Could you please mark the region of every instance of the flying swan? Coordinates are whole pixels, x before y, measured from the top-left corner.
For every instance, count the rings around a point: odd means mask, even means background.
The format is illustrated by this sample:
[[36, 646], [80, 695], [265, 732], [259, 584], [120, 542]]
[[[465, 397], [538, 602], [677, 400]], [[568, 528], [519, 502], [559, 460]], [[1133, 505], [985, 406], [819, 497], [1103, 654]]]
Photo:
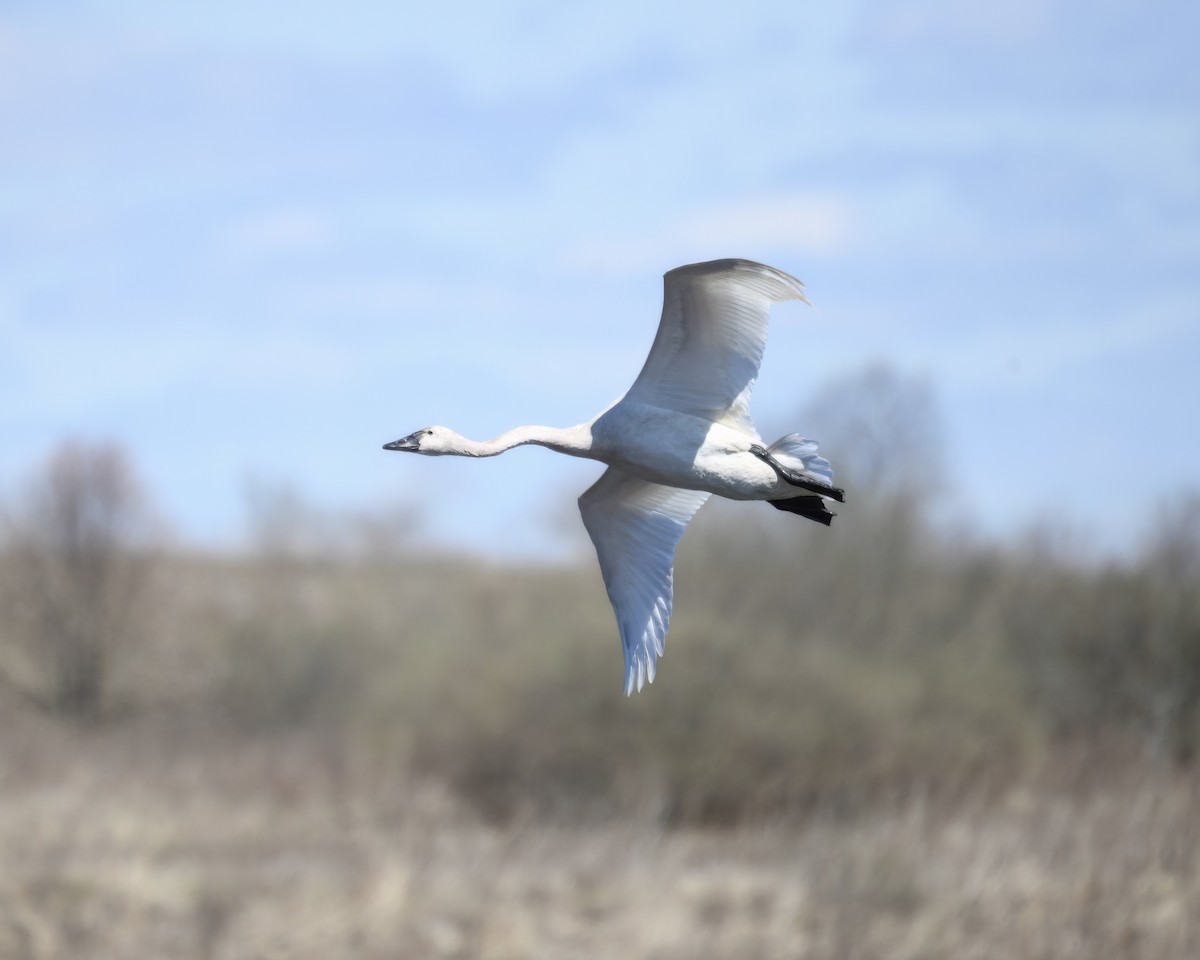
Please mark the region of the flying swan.
[[833, 486], [830, 462], [818, 455], [816, 442], [792, 433], [765, 447], [747, 408], [766, 342], [771, 303], [805, 299], [801, 282], [779, 270], [747, 260], [727, 259], [682, 266], [664, 274], [664, 307], [656, 337], [641, 372], [623, 397], [589, 421], [566, 429], [530, 425], [517, 427], [487, 441], [472, 441], [445, 427], [431, 426], [384, 445], [384, 450], [487, 458], [523, 444], [536, 444], [569, 455], [602, 461], [609, 469], [578, 499], [583, 521], [594, 545], [624, 646], [626, 695], [655, 679], [657, 657], [662, 656], [672, 608], [674, 551], [687, 525], [712, 493], [733, 500], [764, 500], [779, 509], [828, 525], [832, 517], [825, 500], [845, 501], [843, 491]]

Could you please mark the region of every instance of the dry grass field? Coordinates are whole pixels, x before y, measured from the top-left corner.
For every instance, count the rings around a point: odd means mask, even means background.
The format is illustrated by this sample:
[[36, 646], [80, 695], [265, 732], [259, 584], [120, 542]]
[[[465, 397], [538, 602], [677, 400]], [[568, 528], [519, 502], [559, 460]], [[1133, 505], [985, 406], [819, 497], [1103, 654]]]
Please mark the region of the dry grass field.
[[1200, 779], [1134, 770], [1089, 781], [1055, 774], [937, 803], [914, 796], [854, 817], [820, 813], [795, 821], [722, 830], [666, 829], [652, 822], [515, 822], [489, 827], [433, 783], [413, 783], [310, 741], [192, 742], [131, 728], [78, 734], [26, 718], [7, 725], [0, 754], [0, 958], [329, 958], [832, 958], [1088, 958], [1188, 958], [1200, 953]]

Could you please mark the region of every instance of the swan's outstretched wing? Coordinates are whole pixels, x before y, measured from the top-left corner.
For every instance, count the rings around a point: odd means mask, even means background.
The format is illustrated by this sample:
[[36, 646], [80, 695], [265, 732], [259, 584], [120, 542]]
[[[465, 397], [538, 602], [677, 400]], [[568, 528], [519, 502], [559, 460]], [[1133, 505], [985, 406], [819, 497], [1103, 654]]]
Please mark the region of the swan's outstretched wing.
[[728, 259], [683, 266], [668, 272], [664, 278], [664, 307], [658, 331], [645, 365], [627, 394], [630, 398], [753, 431], [748, 410], [749, 395], [760, 365], [767, 336], [770, 304], [787, 300], [805, 300], [802, 283], [784, 272], [747, 260]]
[[655, 678], [656, 658], [662, 655], [672, 607], [674, 551], [687, 525], [709, 496], [707, 492], [682, 489], [648, 482], [611, 466], [578, 500], [582, 518], [594, 544], [606, 586], [618, 623], [625, 656], [625, 691], [627, 695]]

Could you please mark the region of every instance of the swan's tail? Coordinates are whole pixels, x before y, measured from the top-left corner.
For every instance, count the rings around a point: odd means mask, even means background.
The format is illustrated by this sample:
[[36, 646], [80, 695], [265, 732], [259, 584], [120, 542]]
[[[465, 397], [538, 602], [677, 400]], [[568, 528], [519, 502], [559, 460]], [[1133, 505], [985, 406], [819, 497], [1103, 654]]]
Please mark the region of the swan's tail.
[[844, 502], [844, 490], [833, 485], [833, 472], [830, 462], [818, 454], [818, 443], [795, 433], [784, 436], [766, 449], [767, 463], [772, 463], [783, 479], [814, 494]]

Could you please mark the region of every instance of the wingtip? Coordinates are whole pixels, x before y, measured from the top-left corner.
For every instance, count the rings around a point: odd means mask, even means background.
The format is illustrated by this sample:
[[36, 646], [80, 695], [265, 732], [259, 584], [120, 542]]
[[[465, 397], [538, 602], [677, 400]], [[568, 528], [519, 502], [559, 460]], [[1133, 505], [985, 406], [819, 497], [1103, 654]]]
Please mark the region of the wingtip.
[[739, 258], [720, 259], [682, 265], [664, 273], [664, 280], [673, 276], [680, 277], [686, 275], [698, 276], [727, 273], [739, 273], [755, 279], [761, 284], [765, 282], [768, 298], [775, 301], [798, 300], [812, 306], [805, 295], [802, 281], [782, 270], [760, 262]]
[[645, 687], [653, 683], [657, 672], [656, 658], [647, 651], [641, 655], [635, 655], [634, 662], [627, 665], [624, 693], [629, 698], [635, 691], [640, 693]]

